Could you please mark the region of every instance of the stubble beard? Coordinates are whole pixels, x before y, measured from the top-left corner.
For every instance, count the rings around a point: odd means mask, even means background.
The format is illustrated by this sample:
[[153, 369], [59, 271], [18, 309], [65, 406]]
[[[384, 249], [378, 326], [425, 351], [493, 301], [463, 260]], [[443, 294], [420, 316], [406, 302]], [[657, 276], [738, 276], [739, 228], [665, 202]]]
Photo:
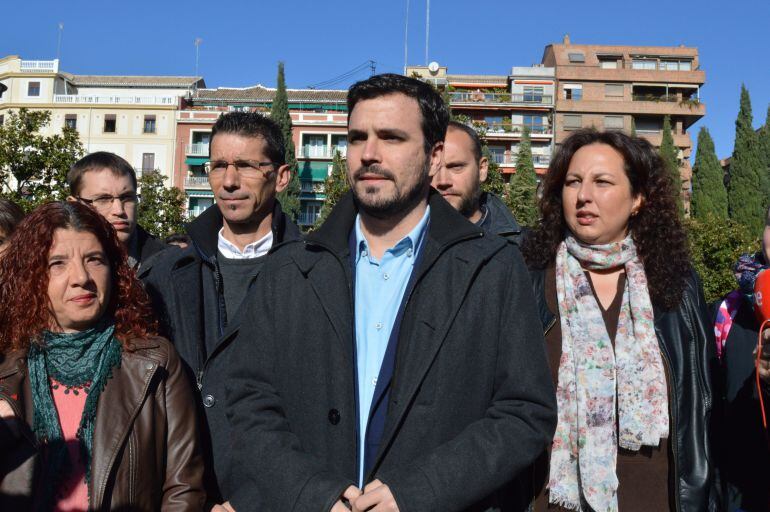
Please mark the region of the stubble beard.
[[355, 185], [352, 187], [353, 195], [359, 210], [371, 217], [384, 220], [402, 216], [409, 212], [425, 198], [430, 184], [430, 160], [426, 158], [424, 165], [419, 169], [420, 179], [407, 189], [400, 188], [393, 173], [387, 169], [377, 166], [362, 166], [353, 173], [354, 185], [363, 174], [376, 174], [390, 180], [394, 186], [394, 192], [386, 197], [377, 197], [378, 188], [364, 185], [363, 193], [359, 193], [358, 189]]

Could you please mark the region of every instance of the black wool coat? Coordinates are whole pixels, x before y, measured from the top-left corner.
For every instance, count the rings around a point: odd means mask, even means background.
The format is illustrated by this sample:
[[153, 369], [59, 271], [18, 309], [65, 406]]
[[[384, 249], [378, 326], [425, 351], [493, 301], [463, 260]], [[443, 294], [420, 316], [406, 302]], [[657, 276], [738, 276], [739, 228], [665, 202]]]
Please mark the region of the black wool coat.
[[[378, 453], [364, 483], [379, 479], [390, 487], [401, 512], [509, 511], [526, 509], [516, 479], [550, 442], [556, 426], [555, 401], [530, 279], [517, 247], [496, 236], [486, 235], [456, 212], [438, 193], [430, 192], [431, 214], [413, 291], [407, 300], [400, 328], [386, 421]], [[350, 194], [337, 205], [323, 226], [300, 242], [281, 245], [268, 260], [255, 285], [255, 298], [250, 302], [229, 355], [230, 372], [226, 383], [227, 411], [235, 444], [230, 475], [231, 501], [237, 511], [328, 511], [346, 488], [358, 481], [358, 432], [352, 274], [348, 241], [358, 211]]]

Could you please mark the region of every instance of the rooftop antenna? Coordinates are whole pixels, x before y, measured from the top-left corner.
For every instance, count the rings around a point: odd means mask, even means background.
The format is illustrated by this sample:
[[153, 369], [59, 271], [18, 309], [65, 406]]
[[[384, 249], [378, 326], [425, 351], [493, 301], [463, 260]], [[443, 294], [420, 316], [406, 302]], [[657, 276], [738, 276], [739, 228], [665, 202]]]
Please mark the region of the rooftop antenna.
[[60, 55], [62, 36], [63, 31], [64, 27], [64, 23], [59, 21], [58, 26], [57, 46], [56, 59], [58, 60], [60, 59]]
[[195, 54], [195, 77], [199, 76], [198, 75], [199, 59], [199, 47], [203, 41], [203, 39], [199, 37], [197, 37], [194, 41], [195, 49], [196, 47]]
[[409, 10], [410, 0], [406, 0], [405, 26], [404, 37], [404, 75], [406, 75], [408, 63], [408, 32]]
[[428, 66], [429, 45], [430, 13], [430, 0], [426, 0], [426, 29], [425, 52], [425, 65]]
[[376, 62], [372, 60], [369, 60], [368, 63], [369, 63], [370, 71], [370, 76], [374, 76], [376, 73]]

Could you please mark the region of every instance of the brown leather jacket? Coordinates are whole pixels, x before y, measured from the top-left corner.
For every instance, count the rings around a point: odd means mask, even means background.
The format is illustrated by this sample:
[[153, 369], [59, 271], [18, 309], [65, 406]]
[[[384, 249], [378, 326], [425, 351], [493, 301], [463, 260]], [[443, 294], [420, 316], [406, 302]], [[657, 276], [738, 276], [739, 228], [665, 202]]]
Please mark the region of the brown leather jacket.
[[[203, 466], [196, 424], [196, 409], [191, 388], [183, 372], [178, 355], [169, 342], [162, 338], [136, 339], [123, 351], [121, 367], [115, 369], [98, 402], [93, 441], [92, 476], [89, 488], [90, 510], [131, 512], [148, 511], [199, 511], [204, 509]], [[15, 429], [9, 428], [9, 424], [0, 420], [0, 510], [22, 511], [31, 509], [35, 489], [39, 483], [35, 481], [35, 467], [39, 462], [39, 446], [31, 429], [33, 411], [25, 352], [16, 351], [0, 358], [0, 398], [9, 402], [19, 418]]]

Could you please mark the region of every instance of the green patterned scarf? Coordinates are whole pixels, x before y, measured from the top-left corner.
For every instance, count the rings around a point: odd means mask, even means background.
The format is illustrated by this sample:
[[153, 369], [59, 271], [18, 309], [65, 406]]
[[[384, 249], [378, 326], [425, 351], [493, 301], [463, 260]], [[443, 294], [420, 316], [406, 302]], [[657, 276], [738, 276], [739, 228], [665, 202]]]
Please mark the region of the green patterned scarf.
[[72, 466], [50, 387], [50, 377], [67, 387], [84, 387], [88, 394], [77, 435], [86, 469], [86, 482], [90, 482], [90, 476], [94, 426], [98, 400], [107, 380], [111, 377], [113, 368], [119, 367], [121, 362], [121, 345], [114, 336], [114, 326], [112, 322], [102, 321], [94, 327], [78, 333], [55, 333], [44, 330], [42, 343], [33, 343], [29, 351], [28, 362], [34, 411], [33, 428], [37, 438], [45, 450], [43, 473], [44, 493], [38, 501], [41, 510], [50, 510], [53, 505], [54, 491]]

